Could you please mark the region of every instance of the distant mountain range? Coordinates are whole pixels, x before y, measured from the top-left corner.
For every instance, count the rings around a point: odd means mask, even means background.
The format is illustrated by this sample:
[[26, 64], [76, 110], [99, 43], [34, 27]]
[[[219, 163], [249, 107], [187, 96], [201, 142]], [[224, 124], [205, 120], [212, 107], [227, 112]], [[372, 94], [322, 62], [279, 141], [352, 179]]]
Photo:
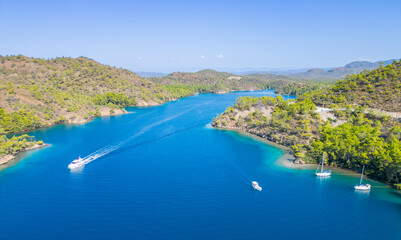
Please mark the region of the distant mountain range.
[[297, 69], [279, 70], [281, 69], [273, 70], [259, 70], [241, 71], [238, 72], [232, 71], [229, 72], [237, 75], [244, 76], [256, 74], [261, 74], [280, 75], [285, 75], [289, 76], [294, 74], [304, 72], [309, 69], [305, 68], [303, 69]]
[[163, 77], [168, 75], [169, 74], [158, 72], [134, 72], [138, 75], [144, 78], [155, 77]]
[[304, 72], [295, 73], [290, 75], [294, 76], [307, 79], [313, 79], [332, 80], [336, 80], [345, 78], [348, 74], [356, 74], [361, 72], [364, 70], [371, 70], [380, 67], [380, 65], [386, 66], [392, 63], [396, 59], [389, 59], [391, 60], [379, 61], [375, 62], [363, 61], [356, 61], [349, 63], [342, 67], [331, 68], [327, 69], [317, 68], [310, 69]]
[[348, 75], [356, 74], [366, 70], [371, 70], [380, 67], [380, 65], [386, 66], [392, 63], [396, 59], [391, 59], [389, 60], [373, 62], [365, 61], [356, 61], [349, 63], [342, 67], [302, 69], [271, 69], [267, 70], [259, 69], [237, 69], [237, 70], [226, 68], [227, 71], [224, 72], [207, 69], [195, 72], [176, 72], [169, 74], [154, 72], [137, 72], [141, 77], [148, 78], [152, 81], [164, 84], [185, 84], [213, 85], [217, 83], [217, 80], [224, 81], [232, 81], [227, 77], [234, 76], [242, 77], [242, 80], [256, 80], [256, 82], [260, 83], [262, 78], [264, 83], [268, 83], [285, 80], [296, 81], [307, 81], [309, 80], [323, 82], [343, 79]]
[[315, 68], [299, 68], [295, 69], [285, 68], [278, 69], [258, 68], [244, 68], [240, 69], [224, 68], [220, 68], [217, 70], [222, 71], [229, 72], [236, 75], [244, 76], [258, 74], [264, 74], [285, 75], [304, 79], [319, 80], [336, 80], [345, 78], [349, 74], [354, 74], [359, 73], [364, 70], [371, 70], [377, 68], [381, 65], [386, 66], [392, 63], [395, 59], [389, 59], [391, 60], [379, 61], [375, 62], [363, 61], [356, 61], [349, 63], [342, 67]]

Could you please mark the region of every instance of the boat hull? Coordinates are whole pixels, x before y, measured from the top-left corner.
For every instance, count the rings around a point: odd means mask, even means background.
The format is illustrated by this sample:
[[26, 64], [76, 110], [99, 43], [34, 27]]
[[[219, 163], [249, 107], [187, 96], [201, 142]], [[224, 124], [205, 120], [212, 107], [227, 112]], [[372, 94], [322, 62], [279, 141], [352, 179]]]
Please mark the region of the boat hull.
[[369, 191], [371, 189], [371, 185], [367, 184], [363, 184], [365, 185], [358, 185], [354, 186], [355, 191], [356, 190], [365, 191]]
[[331, 176], [331, 173], [329, 172], [325, 172], [321, 173], [316, 173], [316, 176], [321, 177], [327, 177]]
[[85, 164], [69, 164], [68, 166], [68, 170], [69, 168], [70, 170], [82, 168], [84, 165]]

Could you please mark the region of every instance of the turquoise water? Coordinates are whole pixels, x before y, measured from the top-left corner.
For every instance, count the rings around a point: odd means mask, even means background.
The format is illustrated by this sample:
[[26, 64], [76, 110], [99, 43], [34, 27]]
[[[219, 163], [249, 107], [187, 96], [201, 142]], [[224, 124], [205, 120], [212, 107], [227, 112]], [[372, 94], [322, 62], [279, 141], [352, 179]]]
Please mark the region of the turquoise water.
[[[32, 134], [50, 144], [47, 148], [26, 153], [18, 164], [0, 172], [0, 239], [237, 239], [401, 239], [401, 198], [398, 193], [386, 188], [373, 188], [370, 193], [358, 193], [353, 191], [353, 185], [358, 182], [358, 177], [335, 174], [327, 179], [318, 179], [313, 175], [315, 170], [297, 170], [280, 167], [276, 160], [284, 153], [279, 149], [234, 132], [212, 129], [208, 125], [216, 115], [232, 104], [238, 96], [251, 96], [274, 95], [271, 91], [239, 92], [222, 95], [204, 94], [150, 108], [129, 108], [130, 114], [112, 117], [99, 118], [85, 125], [63, 125], [37, 131]], [[99, 157], [85, 166], [81, 171], [70, 172], [66, 166], [78, 156], [85, 157], [96, 151]], [[255, 179], [263, 188], [262, 192], [253, 191], [250, 184]], [[371, 182], [375, 186], [384, 186], [378, 183]]]

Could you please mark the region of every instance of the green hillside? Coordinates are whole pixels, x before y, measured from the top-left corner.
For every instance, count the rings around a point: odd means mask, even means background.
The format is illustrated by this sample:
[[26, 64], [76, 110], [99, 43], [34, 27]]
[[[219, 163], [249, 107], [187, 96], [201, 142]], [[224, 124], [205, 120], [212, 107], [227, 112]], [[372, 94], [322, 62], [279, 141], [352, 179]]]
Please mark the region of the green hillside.
[[[290, 147], [294, 150], [295, 156], [306, 162], [315, 163], [319, 161], [323, 153], [327, 155], [326, 164], [359, 171], [364, 164], [367, 174], [388, 183], [400, 184], [401, 180], [401, 124], [398, 119], [386, 115], [373, 113], [367, 107], [401, 112], [399, 94], [401, 84], [400, 73], [401, 62], [399, 61], [385, 67], [351, 76], [328, 89], [314, 91], [310, 94], [306, 94], [296, 100], [284, 101], [282, 97], [239, 98], [233, 106], [228, 109], [213, 121], [213, 126], [218, 127], [240, 129], [277, 143]], [[317, 111], [315, 103], [336, 106], [332, 111]]]
[[300, 95], [311, 90], [324, 88], [326, 84], [320, 83], [316, 81], [310, 81], [289, 76], [270, 74], [253, 74], [242, 76], [240, 76], [225, 72], [220, 72], [208, 69], [193, 73], [183, 72], [175, 72], [164, 77], [147, 78], [155, 83], [159, 83], [167, 87], [175, 86], [179, 85], [181, 89], [186, 88], [191, 89], [188, 94], [209, 92], [216, 93], [224, 93], [234, 91], [259, 90], [268, 88], [275, 89], [277, 93], [285, 94]]
[[167, 86], [172, 85], [178, 85], [191, 86], [196, 88], [196, 92], [202, 92], [225, 93], [231, 91], [256, 90], [261, 89], [265, 89], [267, 85], [266, 81], [258, 79], [254, 80], [249, 80], [241, 76], [238, 76], [230, 73], [214, 71], [214, 70], [208, 69], [193, 73], [181, 72], [175, 72], [164, 77], [154, 78], [147, 78], [150, 80]]
[[333, 85], [332, 83], [324, 81], [306, 79], [288, 76], [264, 73], [262, 74], [253, 74], [245, 76], [242, 80], [252, 82], [261, 82], [266, 84], [267, 88], [274, 89], [275, 93], [287, 95], [293, 95], [300, 96], [305, 93], [308, 93], [314, 90], [318, 90], [325, 89]]
[[359, 74], [350, 76], [341, 81], [337, 81], [333, 87], [325, 91], [315, 92], [313, 94], [304, 96], [305, 97], [310, 97], [316, 104], [321, 105], [337, 104], [341, 106], [352, 104], [353, 105], [361, 105], [371, 108], [395, 112], [401, 112], [401, 59], [400, 61], [396, 61], [392, 64], [369, 71], [365, 71]]
[[84, 57], [74, 58], [58, 58], [46, 60], [26, 57], [18, 54], [17, 56], [0, 57], [0, 125], [7, 133], [31, 130], [44, 126], [60, 123], [67, 123], [84, 122], [100, 115], [108, 115], [122, 112], [121, 107], [128, 106], [142, 106], [159, 104], [175, 98], [165, 88], [154, 83], [143, 79], [130, 71], [101, 64], [93, 60]]

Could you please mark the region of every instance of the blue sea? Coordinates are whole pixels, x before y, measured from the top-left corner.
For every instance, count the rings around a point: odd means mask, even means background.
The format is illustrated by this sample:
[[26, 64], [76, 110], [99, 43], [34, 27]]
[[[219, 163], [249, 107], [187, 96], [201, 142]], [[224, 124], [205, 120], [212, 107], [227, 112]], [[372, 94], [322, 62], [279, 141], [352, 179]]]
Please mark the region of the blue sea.
[[[331, 178], [319, 179], [314, 176], [314, 169], [301, 170], [285, 168], [276, 161], [285, 153], [280, 149], [236, 132], [210, 128], [213, 118], [235, 102], [236, 97], [275, 95], [271, 90], [250, 92], [236, 92], [222, 95], [202, 94], [154, 107], [138, 108], [128, 108], [129, 114], [99, 118], [82, 125], [61, 125], [29, 133], [47, 143], [47, 147], [22, 154], [18, 163], [0, 172], [0, 239], [117, 239], [191, 239], [241, 240], [257, 239], [401, 239], [401, 194], [382, 184], [369, 180], [373, 187], [369, 193], [355, 192], [352, 186], [359, 182], [359, 177], [336, 169]], [[78, 171], [70, 171], [67, 167], [70, 162], [79, 156], [84, 157], [93, 156], [93, 160]], [[250, 185], [254, 179], [264, 188], [261, 192], [254, 191]]]

